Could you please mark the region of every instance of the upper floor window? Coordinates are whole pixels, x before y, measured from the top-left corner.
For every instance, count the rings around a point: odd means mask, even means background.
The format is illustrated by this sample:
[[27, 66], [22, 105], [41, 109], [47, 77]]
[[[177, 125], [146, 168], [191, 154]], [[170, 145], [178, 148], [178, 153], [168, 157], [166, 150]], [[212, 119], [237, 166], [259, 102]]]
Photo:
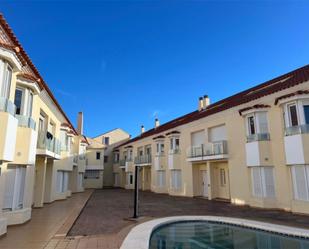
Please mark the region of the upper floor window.
[[147, 155], [151, 155], [151, 146], [149, 145], [147, 147], [146, 145], [145, 151], [146, 156]]
[[108, 145], [109, 145], [109, 139], [111, 138], [107, 137], [103, 137], [103, 144]]
[[32, 113], [33, 99], [33, 93], [28, 89], [17, 87], [15, 91], [15, 96], [14, 103], [16, 107], [16, 114], [31, 117]]
[[171, 137], [170, 140], [170, 150], [173, 151], [178, 151], [179, 149], [179, 143], [180, 145], [179, 140], [179, 138], [177, 137]]
[[292, 102], [286, 103], [284, 106], [284, 118], [286, 130], [285, 131], [286, 135], [291, 135], [303, 133], [308, 133], [309, 131], [309, 100], [308, 98], [304, 98], [302, 99], [298, 99]]
[[163, 141], [158, 141], [160, 142], [157, 142], [156, 146], [156, 150], [157, 154], [163, 154], [164, 152], [164, 145]]
[[12, 76], [12, 69], [10, 65], [6, 62], [2, 60], [0, 60], [0, 97], [2, 97], [8, 99], [10, 95], [11, 82]]
[[99, 160], [100, 160], [101, 156], [101, 153], [100, 152], [96, 152], [96, 159]]
[[114, 156], [114, 162], [117, 163], [119, 162], [119, 153], [115, 153]]
[[269, 138], [268, 124], [267, 113], [266, 111], [259, 111], [261, 112], [256, 112], [248, 115], [246, 118], [247, 139], [248, 142], [260, 140], [268, 140]]

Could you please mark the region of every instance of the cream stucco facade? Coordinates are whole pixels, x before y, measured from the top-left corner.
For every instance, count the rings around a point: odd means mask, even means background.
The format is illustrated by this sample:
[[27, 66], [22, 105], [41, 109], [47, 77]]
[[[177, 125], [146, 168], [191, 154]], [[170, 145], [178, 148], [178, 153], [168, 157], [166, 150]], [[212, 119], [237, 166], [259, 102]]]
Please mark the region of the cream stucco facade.
[[[199, 196], [211, 199], [221, 199], [239, 205], [248, 205], [262, 208], [281, 209], [298, 213], [309, 213], [309, 170], [308, 161], [309, 149], [308, 145], [309, 109], [309, 67], [307, 66], [213, 104], [210, 104], [207, 95], [199, 99], [199, 110], [156, 127], [145, 132], [143, 128], [140, 135], [119, 146], [114, 150], [114, 154], [119, 154], [121, 164], [114, 164], [114, 171], [122, 171], [121, 186], [127, 188], [132, 188], [134, 181], [134, 172], [137, 165], [139, 172], [139, 189], [150, 190], [157, 193], [192, 197]], [[129, 150], [134, 157], [134, 161], [128, 159]], [[303, 73], [307, 77], [300, 77]]]
[[83, 182], [86, 163], [86, 148], [88, 142], [81, 132], [77, 132], [56, 100], [45, 82], [15, 37], [2, 16], [0, 20], [0, 171], [0, 235], [5, 234], [8, 225], [22, 224], [31, 219], [31, 208], [39, 208], [53, 201], [67, 198], [76, 192], [85, 191]]

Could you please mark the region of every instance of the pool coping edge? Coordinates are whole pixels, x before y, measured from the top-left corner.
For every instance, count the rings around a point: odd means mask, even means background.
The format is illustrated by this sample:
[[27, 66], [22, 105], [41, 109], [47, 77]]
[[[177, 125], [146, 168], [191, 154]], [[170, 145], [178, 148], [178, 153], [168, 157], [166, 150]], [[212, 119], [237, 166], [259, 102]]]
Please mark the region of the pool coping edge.
[[140, 224], [132, 228], [121, 245], [120, 249], [149, 249], [149, 244], [150, 238], [152, 233], [157, 227], [171, 223], [185, 221], [209, 221], [218, 222], [250, 228], [262, 230], [268, 232], [272, 232], [291, 236], [298, 237], [309, 238], [309, 230], [307, 229], [297, 228], [289, 226], [280, 225], [252, 220], [236, 218], [225, 217], [215, 216], [172, 216], [174, 217], [169, 217], [154, 219]]

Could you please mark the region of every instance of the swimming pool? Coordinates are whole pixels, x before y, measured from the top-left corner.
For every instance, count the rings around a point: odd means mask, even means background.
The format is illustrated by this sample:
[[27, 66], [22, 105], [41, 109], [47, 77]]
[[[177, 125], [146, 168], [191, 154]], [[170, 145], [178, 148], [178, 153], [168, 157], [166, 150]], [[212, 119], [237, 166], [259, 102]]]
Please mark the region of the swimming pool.
[[151, 234], [149, 245], [149, 249], [184, 249], [188, 248], [193, 249], [260, 249], [305, 249], [309, 248], [309, 240], [280, 234], [271, 232], [267, 232], [260, 230], [241, 227], [236, 225], [226, 224], [210, 221], [196, 221], [183, 221], [166, 224], [158, 227]]

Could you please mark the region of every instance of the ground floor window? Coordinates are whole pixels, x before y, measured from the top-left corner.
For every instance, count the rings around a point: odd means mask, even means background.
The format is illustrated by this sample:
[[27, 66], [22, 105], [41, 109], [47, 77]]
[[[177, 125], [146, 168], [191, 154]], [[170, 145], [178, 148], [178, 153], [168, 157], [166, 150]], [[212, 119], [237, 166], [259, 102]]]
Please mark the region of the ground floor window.
[[5, 210], [14, 210], [23, 208], [24, 191], [26, 178], [26, 167], [17, 165], [8, 165], [5, 174], [5, 188], [3, 208]]
[[157, 187], [165, 187], [166, 183], [166, 174], [164, 170], [160, 170], [158, 171], [157, 172]]
[[291, 171], [293, 184], [294, 192], [294, 197], [296, 200], [300, 200], [309, 201], [309, 165], [299, 165], [295, 166], [291, 166]]
[[120, 182], [119, 173], [114, 173], [114, 184], [115, 186], [119, 186], [120, 184]]
[[99, 179], [100, 177], [100, 170], [86, 170], [84, 176], [85, 179]]
[[78, 173], [78, 181], [77, 179], [78, 183], [78, 188], [83, 188], [83, 182], [84, 174], [82, 173]]
[[275, 196], [274, 175], [273, 171], [273, 167], [267, 166], [269, 167], [253, 167], [251, 168], [252, 186], [252, 193], [254, 197], [269, 198], [274, 198]]
[[181, 170], [171, 170], [171, 188], [174, 190], [181, 190], [182, 184], [182, 177]]
[[69, 176], [69, 172], [60, 170], [58, 171], [57, 172], [57, 192], [59, 193], [63, 193], [67, 191], [68, 189]]
[[133, 173], [129, 173], [131, 172], [125, 174], [127, 174], [126, 180], [126, 184], [128, 185], [132, 185], [133, 183]]

